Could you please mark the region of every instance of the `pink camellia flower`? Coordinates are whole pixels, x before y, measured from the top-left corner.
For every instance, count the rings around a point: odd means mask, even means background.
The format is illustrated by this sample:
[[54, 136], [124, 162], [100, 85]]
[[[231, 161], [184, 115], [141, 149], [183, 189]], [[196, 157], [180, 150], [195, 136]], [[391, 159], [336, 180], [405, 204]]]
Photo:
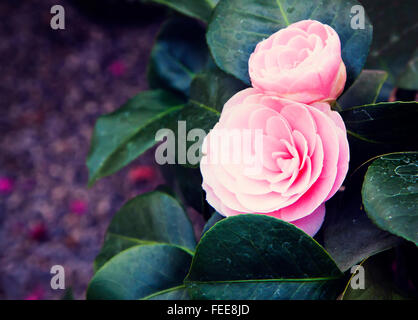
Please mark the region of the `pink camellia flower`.
[[[310, 235], [314, 235], [319, 229], [323, 221], [325, 213], [324, 203], [339, 189], [347, 173], [349, 158], [349, 149], [344, 122], [338, 113], [331, 110], [327, 103], [317, 103], [313, 106], [266, 94], [257, 89], [249, 88], [234, 95], [225, 105], [219, 121], [204, 140], [202, 157], [200, 167], [203, 178], [202, 186], [206, 193], [207, 200], [221, 215], [230, 216], [245, 213], [263, 214], [275, 217], [294, 224]], [[259, 159], [259, 167], [254, 166], [257, 161], [239, 161], [226, 157], [225, 154], [235, 155], [239, 153], [244, 154], [239, 148], [248, 150], [253, 159]], [[241, 142], [227, 143], [228, 132], [241, 132]], [[257, 132], [261, 133], [261, 148], [257, 147]], [[219, 131], [221, 136], [220, 143], [214, 138], [219, 136]], [[244, 145], [250, 139], [250, 145]], [[224, 156], [224, 161], [218, 161]]]
[[249, 59], [249, 73], [253, 87], [274, 95], [296, 101], [309, 104], [313, 102], [335, 100], [341, 93], [344, 87], [346, 79], [346, 69], [341, 57], [341, 48], [339, 36], [334, 29], [329, 26], [313, 20], [305, 20], [292, 24], [284, 29], [280, 30], [258, 44]]

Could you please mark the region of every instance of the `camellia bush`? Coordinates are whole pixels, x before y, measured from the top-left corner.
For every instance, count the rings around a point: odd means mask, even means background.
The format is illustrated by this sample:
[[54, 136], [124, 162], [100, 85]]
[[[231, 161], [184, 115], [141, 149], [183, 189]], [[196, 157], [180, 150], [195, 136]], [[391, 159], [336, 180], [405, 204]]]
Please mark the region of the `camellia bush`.
[[[418, 239], [418, 161], [416, 124], [418, 110], [413, 91], [418, 89], [416, 38], [413, 1], [298, 0], [160, 0], [151, 2], [167, 5], [172, 12], [158, 34], [150, 56], [147, 73], [150, 90], [139, 93], [114, 112], [100, 117], [96, 124], [87, 161], [90, 185], [126, 166], [146, 151], [156, 146], [156, 158], [169, 185], [131, 199], [113, 217], [94, 265], [95, 272], [87, 291], [87, 299], [380, 299], [416, 298], [418, 284], [416, 259]], [[218, 149], [231, 130], [247, 136], [250, 162], [213, 161], [226, 155], [240, 154], [241, 140]], [[192, 207], [208, 221], [197, 240], [185, 207]], [[411, 101], [396, 101], [394, 91], [413, 93]], [[202, 137], [196, 129], [208, 134]]]

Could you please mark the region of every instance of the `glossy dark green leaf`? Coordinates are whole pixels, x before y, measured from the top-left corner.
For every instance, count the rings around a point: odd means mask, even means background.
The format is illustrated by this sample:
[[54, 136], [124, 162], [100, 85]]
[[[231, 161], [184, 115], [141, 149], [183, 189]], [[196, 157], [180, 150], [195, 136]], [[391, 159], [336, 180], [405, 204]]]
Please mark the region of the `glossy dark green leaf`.
[[369, 167], [365, 176], [362, 191], [362, 198], [364, 207], [369, 217], [376, 225], [385, 230], [413, 242], [418, 245], [418, 152], [412, 152], [410, 153], [399, 153], [383, 156], [374, 161]]
[[96, 123], [87, 160], [87, 166], [89, 170], [89, 186], [93, 185], [96, 180], [109, 175], [117, 171], [135, 159], [144, 152], [156, 144], [155, 135], [158, 130], [169, 126], [176, 122], [179, 114], [183, 106], [183, 101], [174, 95], [165, 91], [159, 90], [141, 92], [126, 103], [119, 109], [114, 112], [100, 117]]
[[372, 142], [386, 144], [399, 145], [403, 146], [409, 150], [414, 150], [417, 146], [417, 140], [415, 136], [416, 132], [416, 120], [418, 117], [418, 102], [400, 102], [380, 103], [350, 108], [341, 112], [344, 121], [347, 129], [347, 132], [357, 138]]
[[356, 106], [371, 104], [375, 103], [379, 95], [381, 89], [383, 85], [387, 78], [387, 72], [379, 70], [363, 70], [350, 88], [348, 88], [342, 96], [338, 99], [338, 103], [341, 108], [345, 109]]
[[147, 297], [147, 300], [188, 300], [190, 299], [188, 295], [186, 286], [182, 285], [177, 287], [168, 289], [168, 290], [160, 292], [156, 294]]
[[356, 264], [368, 257], [391, 248], [399, 244], [401, 239], [393, 235], [378, 228], [367, 216], [363, 208], [361, 201], [361, 185], [364, 174], [358, 173], [353, 177], [347, 178], [344, 183], [345, 187], [343, 192], [339, 192], [330, 200], [326, 204], [326, 214], [324, 223], [321, 229], [324, 243], [324, 247], [334, 260], [342, 271], [346, 271]]
[[[348, 134], [347, 137], [349, 142], [350, 150], [350, 160], [348, 176], [354, 172], [358, 173], [360, 169], [367, 169], [367, 165], [374, 159], [384, 154], [396, 152], [400, 152], [404, 151], [410, 148], [407, 148], [400, 143], [396, 144], [382, 143], [378, 143], [371, 141], [367, 141], [361, 138], [357, 138], [351, 134]], [[361, 178], [364, 178], [365, 171], [361, 173]], [[360, 191], [362, 180], [358, 189]], [[412, 141], [409, 141], [409, 144], [414, 145], [410, 143]]]
[[235, 94], [247, 87], [243, 82], [227, 74], [215, 66], [211, 66], [196, 76], [192, 84], [190, 98], [192, 102], [221, 112], [225, 103]]
[[213, 127], [219, 119], [222, 110], [225, 103], [235, 94], [246, 87], [242, 82], [220, 70], [215, 66], [209, 66], [209, 67], [197, 75], [194, 79], [191, 85], [189, 102], [184, 109], [180, 112], [179, 119], [186, 121], [188, 130], [195, 128], [199, 128], [205, 130], [207, 134]]
[[159, 88], [176, 91], [188, 96], [191, 82], [198, 72], [202, 71], [208, 60], [209, 54], [205, 38], [205, 30], [197, 21], [190, 19], [173, 18], [163, 25], [152, 50], [148, 67], [148, 81], [151, 88]]
[[[373, 69], [383, 69], [389, 73], [388, 82], [397, 86], [397, 77], [404, 71], [406, 66], [412, 57], [417, 45], [416, 40], [418, 37], [418, 25], [416, 21], [417, 3], [415, 0], [404, 0], [400, 1], [386, 0], [362, 0], [361, 2], [369, 15], [373, 25], [373, 39], [369, 55], [366, 66]], [[418, 89], [417, 86], [412, 89]]]
[[407, 65], [403, 71], [399, 76], [397, 81], [397, 85], [401, 88], [411, 90], [418, 90], [418, 50], [416, 50], [413, 56], [407, 64]]
[[230, 217], [219, 222], [203, 236], [197, 247], [190, 271], [185, 281], [190, 297], [194, 299], [335, 299], [338, 294], [340, 271], [333, 261], [320, 245], [302, 231], [290, 224], [268, 216], [267, 215], [241, 215]]
[[351, 29], [351, 8], [359, 3], [354, 0], [343, 0], [339, 1], [331, 0], [296, 1], [292, 0], [264, 0], [260, 1], [246, 0], [220, 0], [215, 9], [208, 27], [207, 40], [212, 54], [218, 66], [223, 70], [249, 84], [248, 65], [248, 60], [257, 43], [268, 37], [280, 29], [284, 28], [291, 24], [301, 20], [310, 19], [317, 20], [333, 27], [340, 36], [342, 47], [342, 57], [347, 69], [348, 79], [350, 85], [360, 72], [366, 60], [372, 37], [372, 27], [367, 17], [365, 21], [365, 29]]
[[176, 199], [166, 193], [156, 191], [138, 196], [128, 202], [116, 213], [111, 222], [107, 231], [104, 244], [95, 261], [95, 269], [98, 270], [105, 262], [118, 253], [130, 247], [143, 244], [154, 244], [156, 243], [176, 245], [190, 251], [194, 250], [196, 244], [192, 225], [187, 215]]
[[[174, 131], [175, 139], [178, 142], [179, 136], [177, 125], [179, 121], [184, 122], [186, 135], [182, 141], [186, 141], [185, 146], [185, 150], [183, 151], [176, 145], [175, 153], [177, 162], [176, 163], [186, 167], [197, 168], [199, 164], [201, 153], [201, 147], [205, 136], [213, 127], [219, 119], [220, 113], [216, 110], [195, 102], [190, 101], [178, 114], [176, 121], [173, 125], [173, 127], [168, 127]], [[191, 133], [193, 129], [199, 129], [199, 136], [186, 138]]]
[[[231, 97], [246, 86], [242, 82], [225, 73], [213, 66], [196, 76], [192, 83], [190, 93], [190, 98], [189, 102], [182, 110], [179, 114], [178, 120], [186, 122], [187, 131], [197, 128], [204, 130], [206, 134], [211, 130], [218, 121], [224, 104]], [[199, 141], [187, 141], [186, 148], [188, 151], [190, 146]], [[186, 166], [196, 167], [199, 163], [190, 163], [188, 158]], [[201, 139], [199, 144], [203, 143], [203, 139]]]
[[214, 212], [207, 222], [204, 227], [202, 231], [202, 236], [211, 228], [218, 222], [225, 218], [225, 217], [218, 213], [218, 212]]
[[177, 247], [170, 245], [154, 244], [156, 245], [142, 245], [133, 247], [121, 252], [106, 263], [93, 277], [87, 290], [87, 299], [94, 300], [124, 300], [145, 299], [154, 297], [160, 293], [166, 293], [170, 289], [174, 290], [181, 286], [189, 268], [192, 257], [189, 253]]
[[179, 120], [187, 122], [187, 126], [188, 130], [195, 128], [201, 129], [208, 133], [218, 121], [221, 113], [214, 109], [203, 104], [199, 103], [195, 101], [190, 101], [183, 109], [179, 115]]
[[176, 193], [179, 197], [179, 199], [184, 199], [186, 204], [192, 207], [199, 212], [202, 212], [203, 198], [203, 191], [201, 187], [202, 183], [202, 176], [199, 168], [192, 168], [184, 166], [178, 165], [165, 165], [161, 167], [164, 178], [166, 183], [170, 185], [172, 189], [175, 189]]
[[360, 265], [364, 271], [364, 289], [358, 288], [354, 290], [350, 283], [353, 280], [355, 284], [357, 280], [353, 278], [359, 276], [358, 267], [353, 270], [353, 275], [348, 282], [342, 298], [344, 300], [401, 300], [405, 299], [397, 288], [393, 280], [393, 273], [391, 269], [393, 260], [391, 256], [386, 253], [376, 255], [364, 260]]
[[151, 2], [159, 4], [164, 5], [185, 15], [190, 17], [199, 19], [207, 23], [211, 15], [213, 8], [217, 5], [218, 0], [141, 0], [147, 2]]

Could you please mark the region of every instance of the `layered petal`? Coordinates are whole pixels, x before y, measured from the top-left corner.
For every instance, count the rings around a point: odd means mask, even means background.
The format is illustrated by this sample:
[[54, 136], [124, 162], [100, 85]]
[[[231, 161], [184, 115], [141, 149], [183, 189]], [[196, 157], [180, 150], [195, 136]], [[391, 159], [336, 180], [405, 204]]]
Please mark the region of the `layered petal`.
[[313, 20], [304, 20], [293, 24], [275, 33], [258, 44], [249, 59], [249, 73], [253, 87], [265, 93], [300, 102], [310, 104], [315, 102], [335, 100], [342, 93], [346, 79], [346, 69], [341, 57], [341, 46], [338, 34], [329, 26]]
[[[294, 224], [312, 235], [318, 230], [323, 220], [325, 212], [324, 202], [330, 198], [341, 186], [348, 169], [349, 151], [344, 123], [338, 113], [331, 111], [328, 103], [320, 103], [309, 105], [263, 93], [258, 89], [246, 89], [236, 94], [226, 103], [219, 121], [204, 140], [205, 152], [200, 165], [203, 178], [203, 188], [206, 192], [207, 200], [221, 215], [228, 216], [249, 213], [270, 215]], [[236, 141], [228, 141], [233, 135], [228, 133], [234, 131]], [[323, 30], [319, 30], [320, 41], [324, 37]], [[225, 144], [230, 147], [221, 147]]]

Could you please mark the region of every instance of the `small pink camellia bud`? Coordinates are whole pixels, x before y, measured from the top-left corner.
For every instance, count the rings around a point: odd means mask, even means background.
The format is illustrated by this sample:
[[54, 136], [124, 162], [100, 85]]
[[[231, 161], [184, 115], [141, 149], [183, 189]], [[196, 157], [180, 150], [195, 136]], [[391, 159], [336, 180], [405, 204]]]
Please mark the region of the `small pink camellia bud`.
[[156, 174], [154, 167], [150, 166], [142, 165], [141, 166], [137, 166], [134, 168], [130, 170], [128, 175], [129, 179], [132, 183], [144, 182], [145, 181], [150, 181], [154, 179]]
[[37, 287], [29, 293], [24, 299], [25, 300], [42, 300], [44, 296], [44, 289], [40, 287]]
[[334, 29], [329, 26], [313, 20], [304, 20], [293, 24], [275, 33], [268, 38], [258, 43], [249, 60], [249, 70], [252, 86], [266, 93], [288, 99], [308, 104], [321, 101], [334, 101], [343, 91], [346, 79], [346, 69], [341, 56], [341, 48], [339, 36]]
[[30, 228], [29, 233], [29, 237], [33, 240], [39, 241], [43, 241], [47, 239], [47, 229], [45, 225], [41, 222], [35, 224]]

